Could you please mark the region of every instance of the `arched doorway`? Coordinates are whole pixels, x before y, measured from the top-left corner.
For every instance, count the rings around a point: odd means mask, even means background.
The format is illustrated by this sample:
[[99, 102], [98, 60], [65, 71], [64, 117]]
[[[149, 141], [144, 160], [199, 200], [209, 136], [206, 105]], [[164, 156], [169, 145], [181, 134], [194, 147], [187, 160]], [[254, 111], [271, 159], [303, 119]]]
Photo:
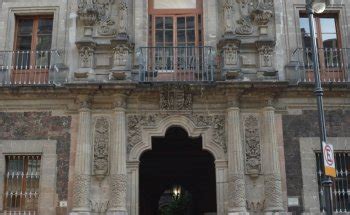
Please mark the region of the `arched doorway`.
[[[195, 138], [190, 138], [185, 130], [179, 127], [170, 127], [167, 131], [164, 137], [152, 137], [152, 150], [143, 153], [140, 159], [139, 180], [139, 187], [140, 215], [161, 214], [162, 208], [170, 206], [171, 208], [182, 207], [184, 214], [199, 215], [216, 212], [216, 183], [214, 157], [208, 152], [203, 150], [201, 137]], [[174, 187], [179, 193], [174, 193]]]

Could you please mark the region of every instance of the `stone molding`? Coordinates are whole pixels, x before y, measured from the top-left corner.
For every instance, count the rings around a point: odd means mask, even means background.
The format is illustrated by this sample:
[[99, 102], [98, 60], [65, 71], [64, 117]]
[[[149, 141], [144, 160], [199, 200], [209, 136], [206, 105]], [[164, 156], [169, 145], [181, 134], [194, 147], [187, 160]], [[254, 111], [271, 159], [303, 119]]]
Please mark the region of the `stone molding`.
[[[157, 114], [139, 115], [134, 115], [130, 114], [127, 116], [128, 120], [128, 143], [132, 145], [128, 145], [129, 156], [128, 161], [138, 161], [141, 155], [144, 151], [152, 149], [152, 137], [160, 137], [164, 136], [168, 128], [172, 126], [179, 126], [186, 130], [190, 137], [197, 137], [201, 136], [203, 139], [203, 149], [207, 150], [213, 154], [215, 160], [222, 160], [226, 158], [225, 148], [217, 143], [217, 137], [225, 134], [224, 128], [225, 126], [224, 115], [218, 115], [214, 116], [206, 115], [197, 115], [197, 120], [195, 120], [183, 115], [161, 115]], [[209, 123], [211, 121], [215, 124]], [[210, 117], [210, 121], [207, 121]]]
[[[56, 207], [56, 193], [54, 187], [56, 187], [56, 168], [57, 157], [56, 150], [57, 141], [53, 140], [0, 140], [0, 173], [2, 176], [5, 175], [5, 168], [6, 166], [5, 155], [10, 154], [37, 154], [42, 156], [41, 161], [41, 175], [39, 183], [39, 201], [38, 205], [39, 213], [42, 214], [54, 215]], [[0, 211], [4, 210], [3, 209], [3, 195], [0, 195]], [[0, 184], [4, 185], [4, 177], [0, 177]], [[0, 186], [0, 193], [4, 193], [4, 186]]]

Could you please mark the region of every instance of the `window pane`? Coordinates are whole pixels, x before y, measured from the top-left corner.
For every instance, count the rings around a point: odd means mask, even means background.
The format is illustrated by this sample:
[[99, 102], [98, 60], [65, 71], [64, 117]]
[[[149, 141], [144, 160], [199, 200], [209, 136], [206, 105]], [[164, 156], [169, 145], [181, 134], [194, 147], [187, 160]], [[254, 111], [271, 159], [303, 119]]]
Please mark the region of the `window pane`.
[[192, 9], [196, 8], [196, 0], [154, 0], [154, 8], [157, 9]]
[[339, 47], [337, 45], [337, 35], [335, 34], [322, 34], [323, 46], [325, 48], [335, 48]]
[[324, 33], [336, 33], [336, 28], [335, 19], [333, 18], [320, 18], [321, 32]]
[[31, 36], [19, 36], [17, 39], [17, 50], [31, 50], [31, 46], [32, 38]]
[[19, 19], [18, 30], [19, 34], [22, 35], [29, 35], [27, 34], [31, 35], [32, 34], [33, 26], [33, 20], [31, 19], [21, 19], [20, 21]]
[[38, 42], [36, 48], [36, 50], [50, 50], [51, 48], [51, 35], [47, 35], [49, 36], [39, 36], [38, 38]]
[[187, 33], [187, 42], [195, 42], [195, 31], [193, 30], [188, 30]]
[[309, 19], [307, 18], [301, 17], [300, 20], [300, 26], [302, 34], [310, 34], [309, 21]]
[[173, 29], [173, 18], [171, 17], [165, 17], [165, 28], [168, 29]]
[[40, 19], [38, 25], [38, 34], [50, 34], [51, 36], [52, 32], [52, 23], [53, 25], [52, 19]]
[[169, 30], [165, 31], [165, 42], [173, 42], [173, 31], [172, 30]]
[[185, 29], [185, 17], [178, 17], [177, 20], [177, 29]]
[[188, 17], [186, 17], [186, 28], [189, 29], [194, 29], [195, 27], [195, 18], [192, 16]]
[[156, 33], [156, 42], [163, 42], [164, 40], [164, 34], [163, 36], [164, 32], [165, 31], [159, 30], [157, 30]]
[[177, 33], [177, 40], [179, 43], [184, 42], [186, 42], [185, 34], [185, 30], [178, 30]]
[[155, 22], [156, 25], [156, 29], [163, 29], [164, 25], [163, 24], [163, 17], [156, 17]]

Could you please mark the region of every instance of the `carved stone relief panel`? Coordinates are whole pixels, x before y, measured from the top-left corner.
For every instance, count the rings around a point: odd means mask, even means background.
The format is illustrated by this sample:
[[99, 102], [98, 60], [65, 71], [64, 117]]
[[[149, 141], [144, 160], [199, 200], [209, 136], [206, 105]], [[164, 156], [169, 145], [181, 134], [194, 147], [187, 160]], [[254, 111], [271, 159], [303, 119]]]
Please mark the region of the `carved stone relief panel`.
[[275, 44], [275, 42], [273, 41], [257, 41], [256, 44], [259, 55], [259, 64], [260, 68], [272, 68], [273, 66], [273, 55]]
[[[162, 119], [163, 119], [171, 115], [167, 113], [153, 113], [151, 114], [131, 114], [127, 116], [128, 134], [127, 139], [128, 137], [128, 146], [127, 151], [130, 152], [134, 146], [142, 142], [142, 129], [145, 127], [149, 128], [156, 127]], [[194, 124], [197, 128], [202, 128], [211, 129], [212, 135], [211, 143], [220, 146], [226, 153], [227, 147], [225, 136], [225, 115], [211, 115], [203, 114], [197, 113], [199, 114], [184, 114], [184, 116], [188, 117]]]
[[109, 168], [109, 156], [110, 134], [110, 121], [105, 117], [96, 117], [95, 120], [93, 138], [93, 174], [98, 177], [102, 178], [108, 174]]
[[257, 175], [261, 173], [262, 168], [261, 147], [260, 125], [259, 124], [259, 115], [257, 114], [247, 114], [243, 116], [244, 139], [245, 153], [245, 165], [246, 173], [253, 176], [259, 176]]
[[112, 17], [113, 5], [115, 0], [79, 0], [78, 5], [78, 12], [79, 18], [85, 26], [93, 26], [97, 25], [97, 31], [100, 35], [105, 36], [115, 35], [116, 34], [116, 30], [114, 26], [115, 24]]
[[192, 110], [192, 95], [188, 87], [174, 86], [176, 85], [170, 85], [162, 88], [160, 92], [160, 109], [163, 110]]

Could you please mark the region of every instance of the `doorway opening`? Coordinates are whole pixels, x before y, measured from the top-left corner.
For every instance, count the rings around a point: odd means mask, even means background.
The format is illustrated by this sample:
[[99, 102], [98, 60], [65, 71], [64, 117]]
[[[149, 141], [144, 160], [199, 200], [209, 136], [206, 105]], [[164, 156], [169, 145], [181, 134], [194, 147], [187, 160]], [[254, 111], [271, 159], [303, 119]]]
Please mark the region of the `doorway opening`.
[[147, 215], [151, 214], [158, 215], [195, 215], [216, 214], [216, 186], [214, 158], [209, 152], [202, 150], [202, 137], [190, 138], [185, 130], [179, 127], [172, 127], [167, 130], [165, 137], [156, 137], [152, 138], [152, 150], [142, 154], [140, 160], [139, 192], [140, 202], [140, 215]]

